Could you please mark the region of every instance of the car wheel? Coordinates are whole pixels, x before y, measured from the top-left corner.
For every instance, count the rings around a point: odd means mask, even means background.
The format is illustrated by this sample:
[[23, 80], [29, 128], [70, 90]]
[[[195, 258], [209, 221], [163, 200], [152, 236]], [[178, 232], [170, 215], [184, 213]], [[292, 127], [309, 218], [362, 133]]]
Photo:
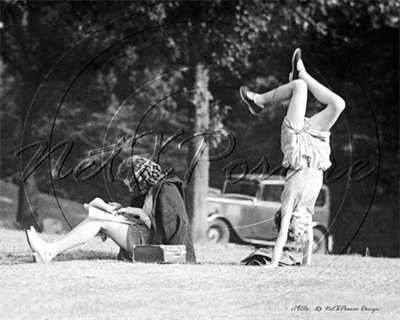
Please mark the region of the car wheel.
[[212, 243], [225, 244], [229, 242], [229, 240], [230, 234], [228, 225], [220, 219], [216, 219], [209, 223], [207, 232], [207, 236], [208, 240]]
[[327, 252], [327, 234], [325, 234], [322, 230], [315, 228], [313, 230], [313, 239], [314, 237], [313, 246], [313, 254], [326, 254]]

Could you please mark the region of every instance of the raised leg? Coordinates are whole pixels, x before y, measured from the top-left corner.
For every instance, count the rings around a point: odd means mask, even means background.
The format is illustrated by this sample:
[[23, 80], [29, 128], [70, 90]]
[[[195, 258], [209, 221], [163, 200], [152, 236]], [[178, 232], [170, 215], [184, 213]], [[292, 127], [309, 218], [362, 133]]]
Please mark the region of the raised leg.
[[[304, 125], [304, 119], [306, 110], [307, 100], [307, 85], [304, 80], [299, 79], [290, 82], [279, 87], [273, 90], [263, 94], [257, 94], [253, 93], [253, 96], [248, 98], [252, 99], [256, 104], [262, 106], [266, 106], [272, 103], [288, 101], [289, 99], [289, 104], [287, 113], [286, 117], [292, 124], [296, 128], [301, 129]], [[265, 112], [266, 108], [262, 111]]]
[[326, 108], [321, 111], [310, 118], [309, 124], [313, 128], [320, 131], [326, 131], [330, 130], [337, 120], [345, 108], [345, 103], [343, 99], [339, 96], [327, 88], [317, 81], [311, 76], [306, 71], [301, 60], [298, 63], [299, 74], [299, 78], [303, 80], [306, 83], [309, 90], [319, 102], [327, 105]]

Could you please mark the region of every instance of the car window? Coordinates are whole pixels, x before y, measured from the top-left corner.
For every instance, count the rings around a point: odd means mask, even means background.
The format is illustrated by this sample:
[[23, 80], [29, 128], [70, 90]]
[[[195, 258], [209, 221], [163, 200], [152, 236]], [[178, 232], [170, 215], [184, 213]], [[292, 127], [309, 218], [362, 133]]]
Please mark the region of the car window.
[[265, 201], [280, 202], [281, 200], [281, 194], [283, 190], [284, 186], [282, 185], [265, 185], [262, 187], [261, 200], [261, 201]]
[[325, 205], [326, 198], [326, 194], [325, 190], [322, 189], [320, 192], [315, 205], [317, 206], [321, 206], [321, 207]]
[[250, 182], [246, 182], [240, 181], [242, 182], [234, 183], [229, 183], [227, 182], [225, 186], [224, 194], [237, 194], [246, 195], [251, 197], [255, 197], [258, 189], [258, 186]]

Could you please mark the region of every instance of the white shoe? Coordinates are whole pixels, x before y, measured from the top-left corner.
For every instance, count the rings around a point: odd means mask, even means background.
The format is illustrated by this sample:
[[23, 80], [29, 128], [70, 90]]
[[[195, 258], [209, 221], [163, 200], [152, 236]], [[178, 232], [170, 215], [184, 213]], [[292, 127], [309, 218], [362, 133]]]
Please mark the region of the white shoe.
[[35, 262], [40, 263], [46, 263], [51, 261], [53, 257], [47, 252], [46, 247], [46, 243], [39, 238], [36, 233], [36, 231], [32, 225], [30, 229], [25, 231], [29, 245], [33, 252], [34, 252], [34, 256]]

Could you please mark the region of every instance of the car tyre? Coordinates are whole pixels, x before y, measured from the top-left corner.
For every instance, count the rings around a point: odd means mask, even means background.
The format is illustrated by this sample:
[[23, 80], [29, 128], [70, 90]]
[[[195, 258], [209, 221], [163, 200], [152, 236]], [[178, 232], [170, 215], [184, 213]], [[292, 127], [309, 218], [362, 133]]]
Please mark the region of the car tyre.
[[230, 234], [229, 228], [227, 224], [223, 221], [219, 219], [218, 219], [211, 221], [208, 226], [207, 235], [208, 241], [212, 243], [219, 244], [226, 244], [229, 242]]
[[325, 233], [320, 229], [314, 228], [313, 231], [313, 239], [314, 237], [313, 246], [313, 254], [326, 254], [327, 252], [327, 234]]

